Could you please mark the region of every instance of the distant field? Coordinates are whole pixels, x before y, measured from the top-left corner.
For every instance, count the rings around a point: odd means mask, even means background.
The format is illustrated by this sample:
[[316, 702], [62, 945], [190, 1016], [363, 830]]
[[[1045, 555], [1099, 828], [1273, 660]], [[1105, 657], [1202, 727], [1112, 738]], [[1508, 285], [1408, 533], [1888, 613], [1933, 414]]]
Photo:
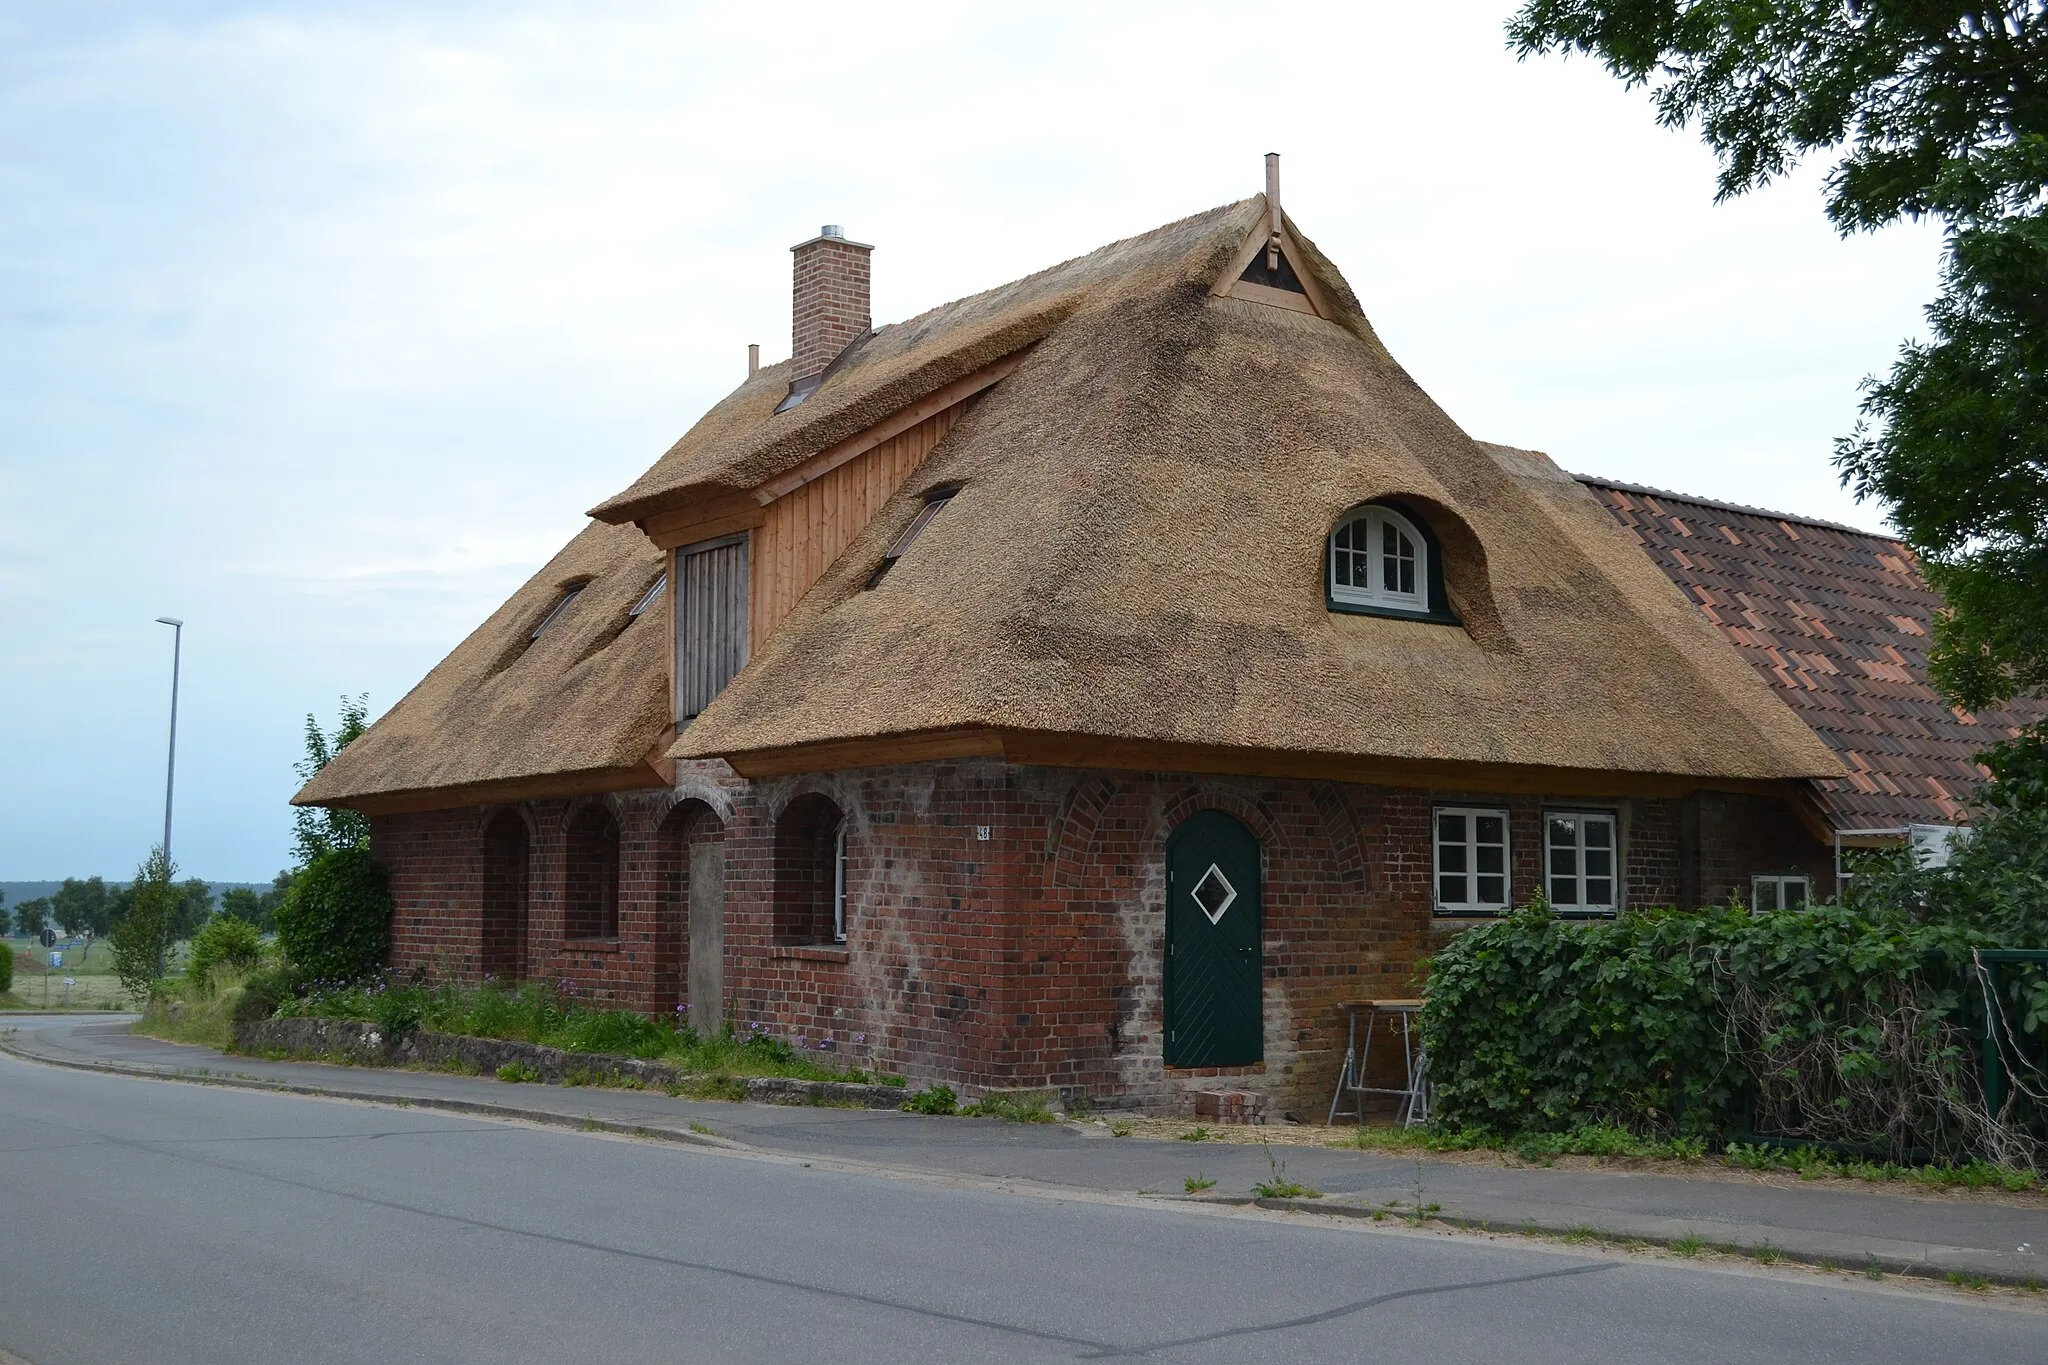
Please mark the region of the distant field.
[[[62, 949], [64, 967], [54, 970], [47, 966], [49, 952], [30, 939], [10, 938], [1, 940], [15, 955], [13, 998], [17, 1001], [16, 1008], [68, 1007], [86, 1009], [129, 1008], [128, 1001], [113, 970], [112, 945], [97, 940], [88, 952], [80, 949]], [[76, 983], [70, 987], [63, 985], [67, 976]]]

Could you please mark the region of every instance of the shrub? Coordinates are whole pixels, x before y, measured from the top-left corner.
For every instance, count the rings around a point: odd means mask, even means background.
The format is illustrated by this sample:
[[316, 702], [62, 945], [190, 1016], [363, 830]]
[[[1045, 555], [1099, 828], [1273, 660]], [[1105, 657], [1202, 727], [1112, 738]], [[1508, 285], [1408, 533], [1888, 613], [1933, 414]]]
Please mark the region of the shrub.
[[237, 1024], [257, 1022], [271, 1017], [282, 1003], [294, 998], [297, 982], [288, 964], [275, 963], [269, 966], [258, 968], [244, 980], [241, 998], [234, 1005], [233, 1022]]
[[1991, 1145], [2011, 1160], [2013, 1133], [1986, 1112], [1959, 1006], [1959, 966], [1983, 934], [1954, 923], [1916, 924], [1905, 915], [1837, 905], [1755, 915], [1738, 908], [1630, 913], [1611, 921], [1561, 921], [1540, 903], [1456, 938], [1434, 959], [1423, 1017], [1439, 1126], [1506, 1134], [1597, 1134], [1609, 1125], [1637, 1133], [1737, 1136], [1753, 1131], [1880, 1148], [1902, 1160], [1915, 1153], [1955, 1160]]
[[305, 979], [339, 982], [355, 981], [378, 971], [387, 954], [393, 905], [386, 871], [372, 859], [366, 846], [347, 846], [320, 853], [296, 875], [276, 915], [279, 942], [284, 954]]
[[911, 1096], [900, 1106], [904, 1111], [929, 1115], [951, 1115], [957, 1113], [957, 1095], [951, 1087], [943, 1084], [936, 1084]]
[[14, 950], [4, 943], [0, 943], [0, 993], [5, 993], [11, 990], [13, 984], [15, 955]]
[[262, 953], [262, 938], [255, 926], [239, 918], [217, 914], [193, 937], [186, 966], [187, 979], [194, 991], [202, 996], [212, 993], [216, 970], [222, 969], [245, 974], [258, 966]]

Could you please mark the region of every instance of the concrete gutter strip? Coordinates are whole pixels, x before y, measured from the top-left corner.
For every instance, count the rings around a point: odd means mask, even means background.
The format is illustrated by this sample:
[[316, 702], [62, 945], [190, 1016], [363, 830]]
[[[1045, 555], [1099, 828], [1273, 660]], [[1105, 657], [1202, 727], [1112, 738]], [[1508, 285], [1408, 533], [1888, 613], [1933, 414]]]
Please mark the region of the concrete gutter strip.
[[[1563, 1222], [1553, 1217], [1529, 1216], [1509, 1197], [1493, 1208], [1439, 1208], [1418, 1221], [1477, 1231], [1665, 1247], [1698, 1237], [1706, 1249], [1753, 1258], [1760, 1250], [1792, 1262], [1939, 1280], [1952, 1273], [2016, 1287], [2038, 1288], [2045, 1278], [2041, 1256], [1971, 1247], [1935, 1245], [1895, 1237], [1858, 1235], [1719, 1218], [1678, 1219], [1609, 1208], [1588, 1212], [1600, 1221]], [[55, 1054], [29, 1045], [9, 1031], [0, 1031], [0, 1051], [30, 1062], [79, 1070], [317, 1097], [347, 1099], [737, 1151], [769, 1151], [727, 1138], [659, 1123], [635, 1123], [456, 1097], [407, 1094], [368, 1085], [319, 1086], [240, 1074]], [[1162, 1202], [1234, 1206], [1361, 1220], [1408, 1222], [1414, 1210], [1395, 1202], [1374, 1202], [1340, 1194], [1322, 1198], [1264, 1198], [1253, 1195], [1203, 1194], [1160, 1197]], [[748, 1100], [782, 1104], [833, 1104], [822, 1092], [841, 1087], [778, 1078], [752, 1078]], [[1913, 1201], [1898, 1197], [1901, 1221], [1912, 1217]], [[853, 1107], [877, 1107], [864, 1096]], [[901, 1167], [904, 1174], [927, 1175], [927, 1171]], [[610, 1060], [582, 1057], [585, 1066]], [[753, 1082], [768, 1081], [757, 1097]], [[882, 1087], [843, 1087], [867, 1091]]]
[[1178, 1197], [1185, 1202], [1214, 1203], [1373, 1221], [1443, 1225], [1480, 1232], [1593, 1241], [1608, 1245], [1639, 1244], [1666, 1248], [1690, 1238], [1701, 1238], [1701, 1249], [1755, 1260], [1758, 1251], [1772, 1252], [1776, 1259], [1851, 1272], [1875, 1270], [1904, 1277], [1944, 1280], [1952, 1272], [2011, 1287], [2039, 1288], [2048, 1283], [2042, 1275], [2039, 1258], [1890, 1239], [1853, 1239], [1811, 1230], [1697, 1220], [1690, 1222], [1610, 1213], [1603, 1225], [1562, 1226], [1533, 1219], [1518, 1220], [1474, 1216], [1443, 1209], [1416, 1220], [1409, 1209], [1326, 1198], [1313, 1199], [1199, 1195]]

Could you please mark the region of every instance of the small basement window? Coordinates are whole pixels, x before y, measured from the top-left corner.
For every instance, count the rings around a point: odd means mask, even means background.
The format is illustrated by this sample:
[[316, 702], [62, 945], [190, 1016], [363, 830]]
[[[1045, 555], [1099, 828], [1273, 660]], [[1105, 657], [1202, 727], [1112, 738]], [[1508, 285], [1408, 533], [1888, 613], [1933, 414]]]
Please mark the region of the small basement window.
[[588, 585], [588, 580], [571, 584], [564, 590], [563, 594], [534, 627], [529, 640], [538, 640], [556, 621], [561, 615], [580, 595]]
[[883, 558], [865, 585], [866, 589], [873, 589], [880, 583], [899, 558], [906, 553], [926, 526], [944, 509], [957, 493], [958, 489], [948, 488], [927, 494], [926, 501], [909, 523], [892, 541]]
[[1497, 914], [1508, 908], [1511, 893], [1508, 866], [1508, 814], [1500, 809], [1446, 807], [1435, 810], [1436, 910], [1441, 915]]
[[1616, 908], [1617, 862], [1616, 819], [1612, 812], [1552, 812], [1545, 815], [1547, 885], [1550, 902], [1559, 913], [1610, 913]]
[[1773, 911], [1805, 908], [1811, 901], [1810, 879], [1802, 874], [1759, 874], [1752, 877], [1752, 907], [1759, 911]]
[[655, 580], [629, 611], [629, 618], [637, 619], [647, 611], [661, 596], [667, 585], [667, 575], [664, 570]]

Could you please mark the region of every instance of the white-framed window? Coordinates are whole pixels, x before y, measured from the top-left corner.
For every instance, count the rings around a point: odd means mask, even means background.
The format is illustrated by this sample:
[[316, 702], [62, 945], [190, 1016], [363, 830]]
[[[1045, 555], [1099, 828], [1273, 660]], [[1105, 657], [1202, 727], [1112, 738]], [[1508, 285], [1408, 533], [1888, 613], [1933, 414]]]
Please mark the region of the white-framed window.
[[1811, 882], [1804, 874], [1757, 874], [1752, 877], [1752, 908], [1761, 911], [1804, 909], [1811, 901]]
[[847, 942], [847, 871], [846, 826], [843, 820], [834, 831], [833, 854], [833, 884], [832, 897], [833, 941], [839, 943]]
[[1546, 884], [1549, 898], [1556, 911], [1567, 913], [1610, 912], [1616, 908], [1618, 883], [1616, 821], [1612, 812], [1556, 811], [1545, 813]]
[[1436, 906], [1439, 914], [1492, 914], [1508, 909], [1510, 897], [1508, 814], [1503, 810], [1486, 808], [1440, 807], [1434, 811], [1434, 854]]
[[1328, 589], [1332, 602], [1418, 612], [1428, 612], [1429, 552], [1427, 542], [1412, 522], [1394, 509], [1372, 505], [1353, 510], [1337, 527], [1329, 539]]

